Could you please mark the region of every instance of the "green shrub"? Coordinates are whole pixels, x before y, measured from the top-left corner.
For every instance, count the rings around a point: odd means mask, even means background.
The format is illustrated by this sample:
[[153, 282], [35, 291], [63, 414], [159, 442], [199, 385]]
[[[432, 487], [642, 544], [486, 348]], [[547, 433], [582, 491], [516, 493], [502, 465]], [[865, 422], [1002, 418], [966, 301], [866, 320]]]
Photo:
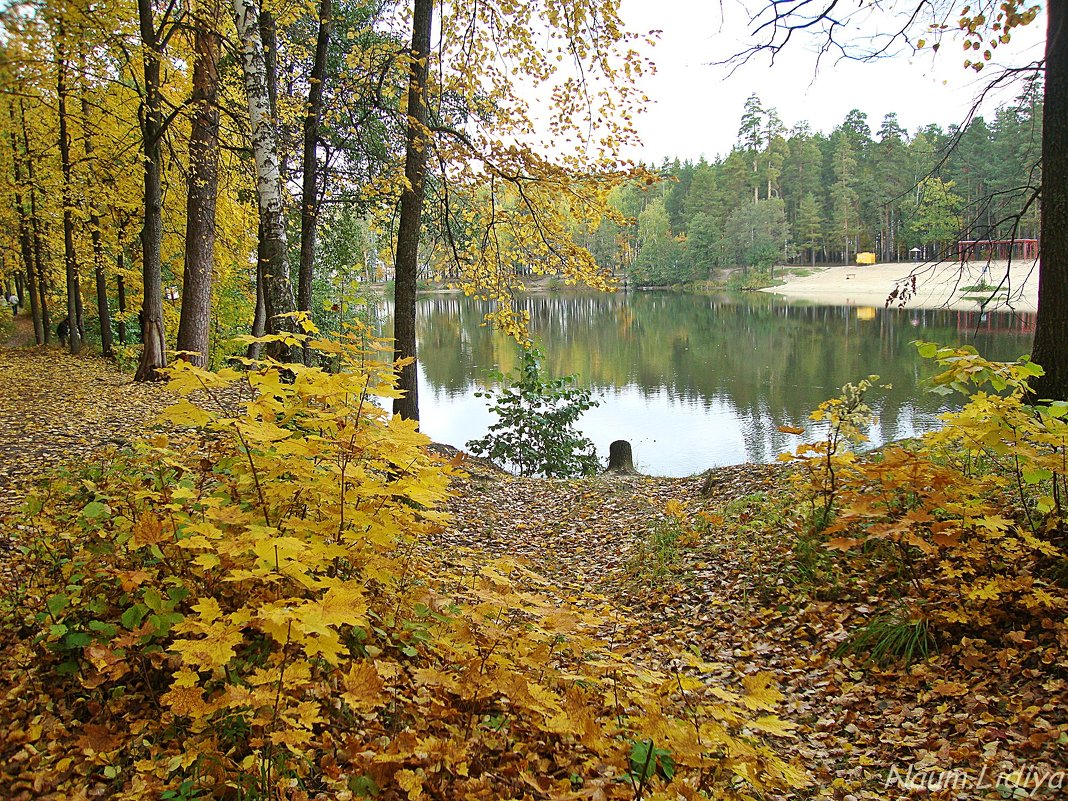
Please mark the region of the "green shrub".
[[545, 378], [540, 365], [543, 354], [532, 346], [523, 349], [519, 374], [506, 376], [496, 370], [489, 376], [500, 383], [498, 388], [476, 392], [476, 396], [490, 399], [489, 408], [499, 419], [490, 426], [486, 436], [465, 443], [473, 453], [502, 462], [522, 476], [568, 477], [595, 473], [600, 467], [594, 444], [574, 428], [579, 417], [588, 409], [599, 405], [588, 388], [579, 387], [575, 375], [558, 378]]
[[[797, 566], [799, 573], [818, 575], [817, 546], [833, 552], [844, 582], [866, 589], [865, 605], [875, 612], [844, 648], [870, 653], [875, 661], [924, 658], [936, 631], [940, 639], [963, 636], [996, 639], [1011, 631], [1027, 631], [1037, 639], [1065, 637], [1068, 600], [1062, 583], [1068, 534], [1068, 401], [1032, 404], [1029, 381], [1043, 370], [1025, 358], [1012, 363], [991, 362], [971, 347], [943, 347], [917, 341], [919, 356], [933, 360], [942, 371], [930, 380], [932, 391], [945, 395], [960, 393], [968, 398], [962, 410], [942, 415], [943, 427], [911, 441], [889, 445], [862, 459], [848, 448], [861, 442], [872, 413], [863, 399], [874, 378], [846, 387], [841, 397], [822, 404], [810, 418], [828, 428], [824, 440], [802, 446], [786, 459], [798, 464]], [[923, 611], [905, 616], [900, 608]]]
[[737, 290], [753, 290], [767, 288], [780, 282], [772, 276], [768, 269], [751, 269], [744, 272], [738, 272], [731, 275], [728, 280], [728, 287]]

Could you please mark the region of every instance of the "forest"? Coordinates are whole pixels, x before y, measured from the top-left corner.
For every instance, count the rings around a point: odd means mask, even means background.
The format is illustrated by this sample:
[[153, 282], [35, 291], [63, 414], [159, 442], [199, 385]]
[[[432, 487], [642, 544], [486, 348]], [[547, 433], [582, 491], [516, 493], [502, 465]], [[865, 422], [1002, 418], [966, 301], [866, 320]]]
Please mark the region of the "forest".
[[[531, 49], [529, 20], [538, 8], [480, 8], [470, 20], [455, 8], [438, 25], [460, 32], [435, 51], [436, 71], [429, 78], [416, 50], [432, 25], [429, 13], [406, 17], [403, 6], [334, 2], [229, 9], [218, 2], [89, 4], [72, 2], [7, 4], [3, 15], [4, 149], [4, 274], [33, 313], [39, 342], [50, 342], [61, 319], [70, 318], [72, 352], [89, 336], [108, 355], [119, 345], [144, 341], [138, 376], [150, 379], [175, 348], [220, 365], [233, 335], [294, 329], [297, 309], [335, 331], [365, 282], [412, 274], [397, 284], [413, 303], [415, 281], [432, 275], [464, 282], [471, 292], [503, 299], [520, 263], [604, 286], [602, 273], [569, 233], [573, 221], [620, 216], [606, 205], [608, 190], [630, 171], [614, 154], [635, 136], [628, 119], [640, 97], [630, 78], [644, 69], [613, 12], [569, 17], [550, 7], [545, 41]], [[531, 109], [523, 93], [552, 93], [540, 135], [555, 140], [551, 153], [532, 138]], [[470, 25], [493, 31], [486, 40], [464, 32]], [[504, 303], [499, 322], [515, 326]], [[586, 123], [596, 118], [592, 148]]]
[[[406, 24], [398, 11], [353, 3], [264, 8], [255, 31], [238, 32], [220, 4], [84, 6], [70, 3], [12, 3], [4, 15], [3, 79], [10, 88], [3, 125], [3, 273], [9, 291], [32, 310], [38, 343], [50, 342], [63, 318], [76, 320], [68, 346], [76, 351], [87, 338], [105, 354], [141, 360], [139, 375], [149, 378], [174, 349], [212, 366], [255, 350], [233, 338], [293, 325], [289, 313], [302, 309], [324, 330], [338, 331], [373, 285], [393, 278], [402, 259], [413, 280], [399, 282], [410, 306], [416, 282], [458, 285], [499, 302], [497, 322], [519, 331], [508, 293], [519, 276], [536, 271], [602, 287], [610, 275], [644, 285], [677, 284], [710, 277], [718, 266], [766, 271], [776, 264], [849, 263], [858, 251], [871, 251], [881, 262], [955, 255], [958, 239], [1037, 239], [1042, 116], [1042, 80], [1033, 73], [1015, 102], [946, 131], [934, 126], [905, 132], [890, 109], [874, 131], [863, 113], [853, 110], [833, 132], [813, 132], [803, 120], [789, 128], [753, 94], [741, 110], [737, 145], [712, 162], [629, 165], [613, 154], [635, 135], [629, 119], [641, 103], [632, 79], [643, 67], [610, 20], [585, 32], [587, 96], [599, 82], [614, 89], [591, 148], [577, 111], [556, 98], [547, 132], [577, 143], [574, 150], [520, 149], [533, 127], [523, 91], [576, 88], [574, 75], [543, 58], [508, 71], [480, 60], [472, 46], [439, 56], [450, 78], [436, 77], [426, 130], [406, 127]], [[402, 248], [402, 196], [411, 183], [405, 146], [415, 132], [425, 134], [434, 156], [422, 169], [427, 200], [416, 215], [415, 250]], [[240, 48], [253, 33], [267, 57], [262, 66], [266, 126], [253, 120]], [[527, 47], [522, 12], [498, 34], [513, 55]], [[558, 47], [578, 36], [561, 21]], [[273, 136], [265, 149], [256, 125]], [[273, 258], [286, 269], [260, 269]]]
[[614, 201], [632, 224], [593, 233], [589, 243], [602, 265], [622, 264], [638, 284], [671, 284], [708, 278], [717, 267], [754, 268], [765, 271], [777, 264], [849, 264], [858, 252], [873, 252], [879, 262], [956, 258], [958, 240], [1038, 239], [1038, 209], [1028, 202], [1041, 180], [1042, 88], [1033, 80], [1014, 103], [997, 108], [990, 123], [981, 114], [946, 132], [934, 124], [906, 132], [890, 110], [874, 132], [865, 113], [853, 109], [831, 133], [813, 132], [803, 120], [788, 129], [774, 109], [765, 109], [754, 94], [742, 109], [738, 141], [730, 153], [712, 162], [669, 162], [655, 169], [664, 180], [650, 188], [633, 184], [619, 190]]

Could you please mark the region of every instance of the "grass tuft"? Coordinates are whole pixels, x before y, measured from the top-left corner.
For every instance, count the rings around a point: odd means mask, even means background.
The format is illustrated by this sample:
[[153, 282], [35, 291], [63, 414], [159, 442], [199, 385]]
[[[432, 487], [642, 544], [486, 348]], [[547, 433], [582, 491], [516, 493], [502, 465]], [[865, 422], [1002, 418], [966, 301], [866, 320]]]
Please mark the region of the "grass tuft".
[[925, 618], [905, 618], [899, 613], [892, 615], [880, 616], [855, 631], [835, 649], [834, 656], [840, 657], [846, 654], [854, 654], [881, 666], [903, 661], [906, 667], [914, 662], [926, 660], [932, 652], [937, 652], [937, 641]]

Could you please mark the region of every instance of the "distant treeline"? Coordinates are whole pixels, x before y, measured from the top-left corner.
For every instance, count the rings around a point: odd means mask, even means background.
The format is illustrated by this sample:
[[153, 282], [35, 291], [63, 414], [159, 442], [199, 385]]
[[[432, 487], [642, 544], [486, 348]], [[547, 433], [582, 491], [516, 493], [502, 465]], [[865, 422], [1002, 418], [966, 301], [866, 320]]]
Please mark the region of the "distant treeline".
[[745, 104], [736, 146], [727, 156], [711, 162], [669, 161], [655, 169], [665, 180], [651, 185], [633, 184], [616, 191], [615, 204], [633, 223], [625, 226], [607, 222], [588, 234], [588, 245], [602, 266], [624, 271], [638, 283], [660, 285], [707, 278], [717, 266], [768, 269], [777, 264], [846, 263], [860, 251], [874, 252], [880, 262], [955, 253], [958, 240], [1038, 238], [1038, 212], [1034, 197], [1040, 182], [1041, 83], [1031, 82], [1014, 103], [998, 108], [990, 121], [978, 115], [961, 127], [924, 126], [910, 135], [889, 112], [874, 133], [865, 114], [853, 109], [829, 135], [811, 130], [805, 121], [788, 130], [773, 109], [765, 109], [755, 94]]

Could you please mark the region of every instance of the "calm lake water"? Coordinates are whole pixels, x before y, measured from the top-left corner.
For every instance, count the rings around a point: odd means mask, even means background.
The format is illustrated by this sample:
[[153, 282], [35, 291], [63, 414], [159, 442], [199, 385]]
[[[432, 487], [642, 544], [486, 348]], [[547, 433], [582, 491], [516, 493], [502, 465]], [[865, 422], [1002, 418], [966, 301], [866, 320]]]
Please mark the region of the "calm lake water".
[[[955, 408], [955, 403], [923, 391], [921, 381], [935, 372], [909, 342], [919, 338], [944, 344], [970, 343], [992, 359], [1012, 359], [1030, 351], [1034, 315], [1024, 314], [891, 309], [800, 304], [760, 292], [709, 297], [653, 291], [626, 294], [550, 294], [522, 297], [520, 302], [530, 314], [532, 335], [546, 355], [545, 366], [553, 376], [577, 373], [602, 402], [582, 417], [580, 427], [606, 460], [610, 441], [627, 438], [632, 444], [638, 469], [652, 475], [687, 476], [715, 466], [774, 461], [777, 454], [794, 449], [802, 438], [777, 431], [779, 425], [805, 426], [810, 412], [844, 384], [874, 373], [894, 388], [870, 395], [880, 418], [870, 433], [874, 445], [936, 427], [939, 413]], [[487, 384], [486, 372], [496, 366], [509, 373], [518, 363], [518, 348], [510, 338], [482, 324], [487, 305], [454, 294], [422, 297], [418, 309], [421, 429], [434, 440], [462, 447], [468, 440], [483, 436], [493, 417], [473, 392]]]

